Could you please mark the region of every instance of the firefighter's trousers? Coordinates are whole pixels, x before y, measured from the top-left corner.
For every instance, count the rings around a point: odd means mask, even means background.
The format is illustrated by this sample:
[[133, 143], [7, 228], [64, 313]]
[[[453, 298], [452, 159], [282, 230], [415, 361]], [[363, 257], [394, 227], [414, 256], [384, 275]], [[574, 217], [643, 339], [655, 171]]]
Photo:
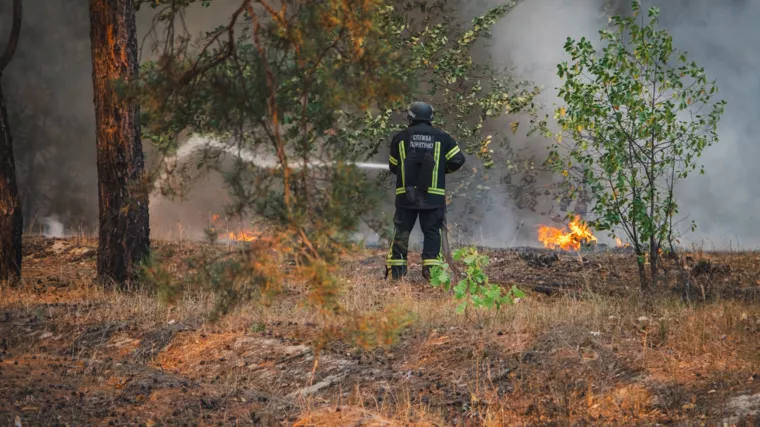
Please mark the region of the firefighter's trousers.
[[435, 265], [440, 265], [439, 257], [442, 251], [441, 242], [441, 230], [444, 222], [445, 208], [425, 209], [414, 209], [397, 207], [394, 217], [394, 223], [395, 227], [393, 241], [386, 260], [386, 278], [389, 272], [393, 279], [398, 279], [407, 274], [407, 258], [409, 237], [419, 215], [421, 229], [424, 236], [424, 241], [422, 254], [423, 266], [423, 272]]

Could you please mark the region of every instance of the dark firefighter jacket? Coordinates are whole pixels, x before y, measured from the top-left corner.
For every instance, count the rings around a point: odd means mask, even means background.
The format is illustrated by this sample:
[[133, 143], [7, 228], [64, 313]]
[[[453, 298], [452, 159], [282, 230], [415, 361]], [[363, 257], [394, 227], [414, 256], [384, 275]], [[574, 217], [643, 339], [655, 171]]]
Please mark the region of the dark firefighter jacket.
[[396, 134], [392, 139], [389, 161], [390, 170], [396, 177], [396, 206], [415, 209], [435, 209], [446, 206], [445, 191], [445, 176], [460, 169], [465, 162], [465, 157], [455, 141], [448, 133], [424, 122], [417, 122]]

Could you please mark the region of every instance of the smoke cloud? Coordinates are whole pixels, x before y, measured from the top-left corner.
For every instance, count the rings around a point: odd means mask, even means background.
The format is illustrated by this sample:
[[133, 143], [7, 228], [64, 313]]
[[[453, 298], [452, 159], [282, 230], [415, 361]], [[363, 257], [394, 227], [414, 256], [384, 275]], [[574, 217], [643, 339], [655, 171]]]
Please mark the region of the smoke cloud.
[[[88, 8], [87, 2], [75, 1], [24, 0], [22, 24], [18, 48], [14, 57], [3, 76], [3, 85], [14, 144], [16, 164], [26, 231], [39, 232], [45, 225], [41, 218], [57, 215], [70, 229], [92, 228], [97, 222], [97, 181], [95, 147], [95, 123], [92, 90]], [[12, 2], [0, 2], [0, 46], [4, 47], [10, 26]]]
[[673, 36], [675, 45], [689, 53], [691, 58], [704, 66], [709, 77], [716, 79], [720, 91], [718, 95], [727, 101], [727, 108], [719, 126], [720, 143], [706, 151], [703, 159], [706, 169], [705, 175], [691, 178], [678, 188], [683, 213], [689, 215], [698, 225], [697, 233], [687, 236], [693, 244], [707, 249], [729, 247], [755, 250], [760, 244], [760, 230], [757, 226], [760, 212], [760, 190], [756, 183], [760, 181], [760, 170], [755, 166], [760, 154], [757, 133], [753, 128], [757, 121], [757, 100], [760, 95], [760, 55], [757, 48], [760, 44], [760, 33], [756, 26], [760, 16], [760, 2], [749, 0], [734, 0], [717, 2], [706, 0], [659, 0], [645, 2], [660, 7], [662, 24]]
[[[687, 217], [682, 227], [685, 231], [692, 219], [698, 224], [697, 232], [685, 234], [681, 244], [714, 249], [740, 248], [755, 249], [760, 243], [760, 230], [757, 226], [760, 190], [756, 184], [760, 179], [760, 170], [755, 166], [760, 150], [755, 133], [751, 127], [757, 115], [756, 100], [760, 93], [760, 54], [756, 53], [760, 42], [760, 32], [756, 28], [760, 13], [760, 1], [738, 0], [717, 2], [708, 0], [647, 0], [642, 3], [643, 8], [655, 6], [661, 10], [660, 24], [673, 35], [675, 48], [688, 51], [689, 57], [705, 67], [709, 78], [716, 79], [720, 90], [718, 96], [729, 102], [719, 127], [720, 143], [705, 151], [702, 160], [707, 171], [704, 176], [695, 175], [684, 181], [677, 189], [682, 214]], [[556, 74], [556, 65], [567, 58], [562, 47], [567, 37], [586, 37], [598, 42], [598, 30], [607, 23], [608, 12], [623, 13], [631, 9], [627, 1], [613, 2], [601, 0], [526, 0], [515, 8], [506, 18], [499, 22], [494, 32], [495, 41], [490, 49], [494, 65], [512, 67], [518, 76], [545, 87], [541, 100], [550, 106], [557, 101], [555, 88], [561, 84]], [[529, 242], [536, 239], [531, 226], [548, 219], [535, 213], [509, 209], [509, 200], [503, 210], [489, 215], [485, 220], [495, 226], [504, 215], [512, 215], [512, 219], [529, 225], [520, 236]], [[545, 155], [546, 140], [521, 138], [512, 142], [519, 147], [531, 151], [539, 158]]]
[[57, 238], [61, 238], [65, 236], [64, 229], [64, 225], [60, 222], [56, 216], [49, 217], [43, 218], [42, 222], [45, 226], [45, 230], [42, 232], [43, 236]]
[[[599, 30], [607, 21], [608, 15], [604, 13], [608, 2], [604, 0], [525, 0], [519, 4], [495, 26], [491, 40], [483, 49], [487, 52], [474, 52], [478, 60], [488, 60], [496, 69], [508, 69], [517, 79], [530, 81], [544, 89], [536, 102], [545, 106], [547, 112], [557, 100], [555, 88], [562, 83], [556, 75], [556, 65], [566, 59], [563, 48], [567, 37], [579, 38], [584, 36], [593, 39]], [[559, 222], [564, 219], [557, 210], [552, 199], [543, 194], [531, 195], [539, 204], [533, 209], [520, 209], [513, 191], [509, 193], [504, 186], [492, 186], [490, 194], [491, 209], [485, 212], [483, 220], [472, 237], [475, 243], [496, 247], [537, 244], [537, 232], [539, 225]], [[534, 161], [537, 169], [546, 158], [548, 141], [540, 136], [525, 137], [529, 125], [525, 117], [515, 117], [522, 122], [518, 135], [510, 136], [510, 145], [519, 158]], [[529, 191], [528, 184], [538, 191], [552, 183], [555, 178], [549, 172], [536, 173], [535, 183], [526, 182], [524, 191]], [[502, 2], [491, 1], [467, 9], [466, 18], [471, 18]], [[508, 127], [508, 121], [498, 121], [490, 126], [491, 130], [502, 125], [501, 133]], [[505, 163], [496, 167], [496, 174], [507, 174]]]

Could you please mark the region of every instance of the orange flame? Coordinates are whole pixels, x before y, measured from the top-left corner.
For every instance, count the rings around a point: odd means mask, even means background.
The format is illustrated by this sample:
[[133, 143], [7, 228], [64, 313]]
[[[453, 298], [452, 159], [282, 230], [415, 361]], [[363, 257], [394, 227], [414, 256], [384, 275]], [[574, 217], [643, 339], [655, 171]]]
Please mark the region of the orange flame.
[[[226, 233], [228, 241], [250, 242], [255, 241], [260, 239], [260, 234], [252, 230], [242, 230], [238, 232], [228, 232]], [[211, 217], [211, 228], [212, 232], [216, 227], [215, 226], [220, 219], [220, 214], [213, 214]]]
[[627, 242], [623, 242], [621, 239], [616, 237], [615, 239], [616, 243], [616, 246], [619, 248], [627, 248], [631, 246], [631, 244]]
[[250, 242], [258, 239], [258, 236], [252, 232], [244, 230], [237, 233], [233, 232], [228, 232], [228, 239], [234, 241]]
[[587, 225], [581, 221], [580, 217], [576, 216], [568, 225], [571, 231], [542, 225], [539, 229], [538, 234], [538, 240], [541, 241], [546, 248], [554, 249], [558, 247], [564, 250], [580, 250], [582, 242], [596, 242], [597, 238], [592, 233]]

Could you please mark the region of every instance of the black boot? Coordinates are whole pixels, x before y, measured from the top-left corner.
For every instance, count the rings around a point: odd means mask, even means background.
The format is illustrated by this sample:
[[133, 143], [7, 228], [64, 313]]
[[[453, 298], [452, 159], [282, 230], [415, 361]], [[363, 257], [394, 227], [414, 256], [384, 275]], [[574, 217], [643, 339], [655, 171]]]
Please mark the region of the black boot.
[[394, 267], [387, 268], [385, 277], [387, 280], [390, 275], [391, 280], [396, 281], [400, 280], [406, 276], [407, 270], [406, 266], [392, 266]]

